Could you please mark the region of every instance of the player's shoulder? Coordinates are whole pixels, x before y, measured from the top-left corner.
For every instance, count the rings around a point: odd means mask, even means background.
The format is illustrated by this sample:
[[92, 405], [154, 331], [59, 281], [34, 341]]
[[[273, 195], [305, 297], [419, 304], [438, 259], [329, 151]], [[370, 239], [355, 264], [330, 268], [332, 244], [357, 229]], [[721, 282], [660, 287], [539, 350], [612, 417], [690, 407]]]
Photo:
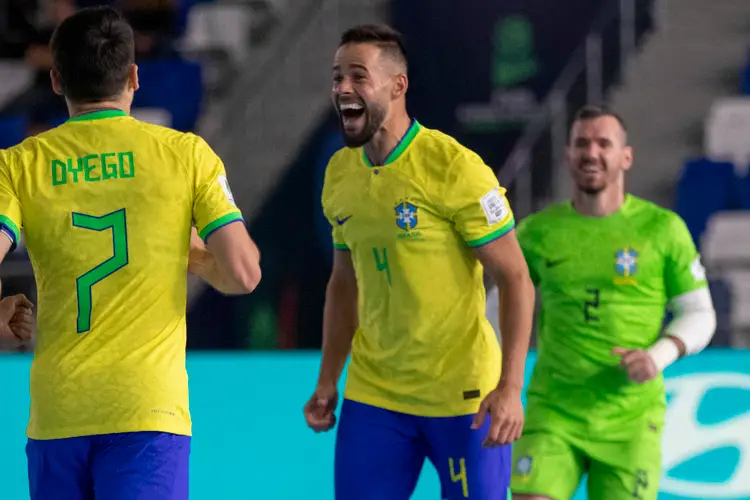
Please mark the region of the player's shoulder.
[[526, 216], [517, 223], [516, 228], [516, 234], [519, 241], [525, 251], [543, 245], [546, 240], [549, 233], [567, 227], [566, 223], [570, 213], [570, 209], [569, 202], [562, 202], [549, 205], [542, 209]]
[[414, 142], [417, 150], [422, 156], [429, 158], [429, 164], [434, 165], [439, 168], [456, 165], [459, 169], [464, 162], [456, 162], [455, 160], [462, 156], [468, 161], [483, 162], [478, 154], [462, 144], [455, 138], [439, 130], [426, 127], [420, 125], [418, 140]]
[[684, 219], [675, 212], [668, 208], [660, 206], [652, 202], [633, 195], [628, 195], [626, 206], [626, 214], [633, 222], [647, 230], [652, 231], [682, 229], [685, 225]]
[[326, 168], [325, 176], [328, 184], [335, 182], [346, 177], [345, 173], [352, 169], [359, 167], [361, 162], [362, 148], [352, 148], [344, 146], [336, 151], [331, 157]]
[[46, 131], [37, 135], [28, 137], [19, 143], [4, 150], [0, 150], [0, 166], [11, 169], [20, 168], [27, 158], [36, 156], [43, 142], [49, 141], [51, 131]]
[[133, 125], [138, 132], [145, 135], [171, 149], [178, 154], [184, 155], [185, 153], [192, 152], [197, 148], [210, 148], [204, 139], [198, 135], [192, 132], [183, 132], [164, 126], [145, 122], [133, 119]]
[[519, 222], [519, 230], [532, 231], [538, 231], [556, 227], [560, 227], [560, 224], [571, 218], [572, 213], [570, 200], [551, 204], [542, 209], [527, 216]]
[[362, 154], [362, 148], [352, 148], [344, 146], [335, 151], [329, 160], [329, 166], [336, 168], [344, 167], [350, 165], [352, 161], [357, 159], [357, 154]]
[[453, 137], [439, 130], [422, 127], [414, 142], [412, 154], [412, 163], [419, 176], [434, 182], [442, 187], [452, 186], [459, 182], [464, 183], [484, 185], [488, 182], [497, 182], [496, 175], [477, 153], [461, 143]]

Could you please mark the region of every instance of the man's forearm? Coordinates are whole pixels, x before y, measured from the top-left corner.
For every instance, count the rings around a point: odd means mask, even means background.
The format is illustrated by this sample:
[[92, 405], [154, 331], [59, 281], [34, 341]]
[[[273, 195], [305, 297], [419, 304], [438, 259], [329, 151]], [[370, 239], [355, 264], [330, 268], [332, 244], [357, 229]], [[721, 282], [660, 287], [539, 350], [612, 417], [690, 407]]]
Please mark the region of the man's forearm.
[[213, 256], [209, 250], [205, 249], [191, 249], [188, 264], [188, 271], [202, 279], [212, 287], [223, 294], [233, 295], [246, 293], [243, 289], [233, 286], [233, 282], [225, 278], [220, 271]]
[[679, 358], [700, 352], [709, 344], [715, 332], [716, 326], [716, 315], [708, 286], [681, 295], [672, 299], [672, 306], [674, 310], [674, 317], [666, 328], [665, 335], [647, 350], [660, 372]]
[[352, 340], [358, 324], [357, 309], [357, 293], [356, 288], [352, 291], [350, 286], [332, 281], [328, 286], [324, 311], [322, 359], [318, 384], [323, 385], [336, 385], [342, 372], [351, 348]]
[[525, 365], [529, 347], [533, 319], [535, 291], [531, 282], [526, 279], [520, 278], [506, 284], [498, 283], [498, 289], [500, 304], [500, 317], [499, 321], [502, 344], [502, 372], [499, 386], [505, 388], [522, 389], [524, 381]]

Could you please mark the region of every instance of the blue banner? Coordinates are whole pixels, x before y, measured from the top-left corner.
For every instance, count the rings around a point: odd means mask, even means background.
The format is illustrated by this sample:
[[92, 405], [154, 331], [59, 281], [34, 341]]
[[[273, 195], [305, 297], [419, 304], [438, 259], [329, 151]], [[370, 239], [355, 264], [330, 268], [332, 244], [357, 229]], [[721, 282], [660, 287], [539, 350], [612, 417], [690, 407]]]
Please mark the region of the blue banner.
[[[290, 354], [188, 354], [194, 432], [191, 466], [191, 497], [197, 499], [227, 499], [256, 498], [266, 500], [285, 500], [302, 498], [333, 499], [333, 433], [316, 434], [306, 428], [301, 411], [315, 384], [320, 354], [310, 352]], [[667, 370], [668, 410], [663, 442], [663, 472], [660, 500], [727, 500], [750, 499], [750, 351], [713, 350], [680, 361]], [[28, 381], [30, 358], [16, 355], [0, 355], [0, 380], [4, 380], [0, 417], [0, 498], [4, 500], [28, 500], [24, 431], [29, 412]], [[440, 496], [437, 476], [432, 466], [426, 466], [413, 500], [434, 500]], [[533, 368], [535, 357], [532, 352], [527, 365], [527, 376]], [[575, 500], [587, 498], [581, 491]]]

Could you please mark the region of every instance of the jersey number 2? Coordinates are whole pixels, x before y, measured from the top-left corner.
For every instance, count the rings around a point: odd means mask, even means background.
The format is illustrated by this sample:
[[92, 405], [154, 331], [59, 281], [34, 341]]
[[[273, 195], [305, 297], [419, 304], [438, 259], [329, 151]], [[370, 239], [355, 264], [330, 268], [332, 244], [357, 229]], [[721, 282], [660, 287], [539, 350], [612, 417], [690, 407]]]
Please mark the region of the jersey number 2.
[[77, 333], [88, 332], [91, 327], [92, 305], [92, 287], [100, 281], [111, 275], [128, 264], [128, 251], [126, 213], [124, 208], [102, 216], [95, 216], [73, 212], [72, 217], [72, 226], [99, 232], [110, 229], [112, 234], [113, 256], [76, 278], [77, 312]]
[[586, 292], [591, 296], [591, 300], [584, 302], [584, 315], [586, 323], [595, 322], [599, 320], [598, 316], [596, 316], [595, 311], [599, 308], [600, 304], [600, 290], [596, 288], [587, 288]]

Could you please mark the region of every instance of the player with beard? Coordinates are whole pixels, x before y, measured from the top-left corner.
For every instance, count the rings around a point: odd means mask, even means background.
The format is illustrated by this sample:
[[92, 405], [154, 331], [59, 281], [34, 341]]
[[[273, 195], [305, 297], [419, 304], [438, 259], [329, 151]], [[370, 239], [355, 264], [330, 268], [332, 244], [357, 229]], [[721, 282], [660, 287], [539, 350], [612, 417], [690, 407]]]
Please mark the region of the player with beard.
[[[495, 174], [477, 155], [448, 136], [420, 125], [407, 114], [405, 100], [408, 85], [406, 57], [398, 34], [386, 26], [355, 26], [343, 34], [333, 65], [333, 104], [339, 113], [346, 146], [333, 156], [327, 169], [323, 193], [323, 209], [333, 228], [333, 242], [336, 250], [325, 302], [322, 361], [316, 390], [303, 409], [308, 425], [319, 433], [334, 427], [338, 381], [350, 352], [351, 358], [336, 442], [335, 487], [337, 500], [408, 500], [416, 486], [425, 458], [435, 464], [446, 499], [506, 500], [510, 477], [511, 443], [521, 435], [524, 414], [520, 398], [533, 313], [534, 293], [524, 258], [515, 236], [513, 215]], [[486, 318], [483, 268], [501, 284], [502, 356], [495, 333]]]
[[[529, 388], [525, 431], [514, 447], [512, 489], [516, 500], [568, 500], [574, 494], [584, 473], [588, 473], [588, 498], [595, 500], [657, 499], [661, 463], [661, 434], [666, 406], [662, 370], [682, 356], [697, 353], [709, 343], [715, 328], [715, 315], [700, 258], [684, 222], [675, 213], [625, 193], [624, 178], [633, 160], [623, 120], [606, 108], [586, 107], [577, 114], [572, 127], [566, 159], [576, 187], [572, 201], [554, 205], [523, 220], [517, 234], [541, 297], [538, 357]], [[670, 306], [674, 317], [663, 330], [666, 305]]]

